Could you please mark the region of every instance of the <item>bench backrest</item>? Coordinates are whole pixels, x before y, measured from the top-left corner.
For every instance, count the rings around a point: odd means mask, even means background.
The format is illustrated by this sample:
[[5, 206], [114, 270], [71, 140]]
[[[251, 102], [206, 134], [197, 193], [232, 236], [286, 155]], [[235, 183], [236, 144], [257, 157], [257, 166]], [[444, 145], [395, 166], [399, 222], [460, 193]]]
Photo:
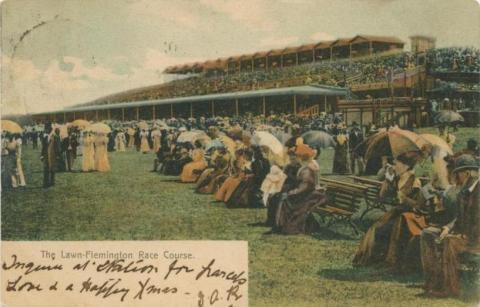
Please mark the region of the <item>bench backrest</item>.
[[326, 193], [329, 201], [328, 205], [334, 207], [342, 209], [351, 212], [356, 212], [359, 210], [361, 201], [366, 197], [366, 193], [368, 193], [368, 188], [360, 185], [354, 184], [347, 182], [323, 178], [321, 178], [319, 182], [327, 187]]
[[355, 183], [363, 185], [368, 188], [367, 195], [368, 199], [372, 201], [374, 201], [378, 199], [382, 183], [381, 181], [365, 178], [354, 176], [349, 176]]

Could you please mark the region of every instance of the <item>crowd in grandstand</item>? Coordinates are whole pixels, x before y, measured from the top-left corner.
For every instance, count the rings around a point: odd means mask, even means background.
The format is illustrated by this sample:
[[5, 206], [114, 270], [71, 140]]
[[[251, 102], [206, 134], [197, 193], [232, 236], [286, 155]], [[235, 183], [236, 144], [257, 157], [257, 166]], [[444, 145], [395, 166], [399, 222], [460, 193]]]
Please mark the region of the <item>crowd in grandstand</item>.
[[[176, 80], [156, 86], [102, 98], [89, 104], [104, 104], [120, 102], [159, 99], [173, 97], [178, 97], [260, 89], [311, 84], [317, 84], [348, 87], [357, 84], [364, 84], [389, 81], [396, 75], [414, 68], [417, 62], [414, 54], [406, 52], [390, 55], [376, 55], [369, 57], [357, 59], [342, 59], [334, 61], [324, 61], [265, 70], [261, 69], [248, 72], [225, 73], [211, 74], [201, 73], [187, 78]], [[429, 50], [426, 55], [428, 70], [439, 72], [480, 72], [480, 50], [472, 48], [441, 48]], [[462, 84], [461, 87], [470, 90], [478, 90], [478, 86], [474, 84]]]
[[429, 67], [432, 71], [441, 72], [480, 72], [480, 50], [473, 48], [460, 48], [442, 48], [432, 49], [427, 52], [427, 63], [429, 63]]

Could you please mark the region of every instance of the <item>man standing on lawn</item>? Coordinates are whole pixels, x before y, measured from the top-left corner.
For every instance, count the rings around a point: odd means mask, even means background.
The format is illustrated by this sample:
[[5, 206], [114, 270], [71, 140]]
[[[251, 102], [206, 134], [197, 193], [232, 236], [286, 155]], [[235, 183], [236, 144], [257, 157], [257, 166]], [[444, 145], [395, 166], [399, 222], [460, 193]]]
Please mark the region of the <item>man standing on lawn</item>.
[[54, 185], [55, 181], [55, 173], [57, 162], [61, 152], [61, 143], [59, 135], [59, 131], [52, 132], [52, 123], [46, 123], [45, 126], [44, 133], [42, 136], [42, 144], [41, 159], [43, 162], [43, 187], [47, 188]]

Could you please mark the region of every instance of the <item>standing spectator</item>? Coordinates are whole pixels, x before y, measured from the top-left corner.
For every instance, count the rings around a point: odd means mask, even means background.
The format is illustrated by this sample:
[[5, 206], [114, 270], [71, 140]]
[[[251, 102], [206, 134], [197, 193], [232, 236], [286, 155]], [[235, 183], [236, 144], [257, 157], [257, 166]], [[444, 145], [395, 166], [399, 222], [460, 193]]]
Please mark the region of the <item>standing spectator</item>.
[[16, 171], [17, 181], [18, 185], [22, 187], [26, 186], [26, 183], [22, 165], [21, 161], [22, 153], [22, 142], [23, 144], [22, 138], [18, 134], [15, 140], [16, 144]]
[[351, 123], [353, 126], [349, 134], [349, 142], [350, 162], [350, 166], [352, 174], [355, 174], [355, 166], [357, 163], [358, 169], [358, 173], [360, 176], [363, 172], [363, 163], [362, 158], [361, 156], [356, 154], [355, 149], [364, 139], [362, 131], [361, 131], [356, 122]]
[[61, 152], [61, 143], [58, 129], [54, 132], [52, 132], [52, 123], [46, 123], [44, 133], [42, 137], [42, 145], [41, 158], [43, 162], [43, 187], [46, 188], [53, 186], [55, 183], [55, 173], [57, 165], [57, 160], [59, 159]]
[[32, 147], [33, 149], [37, 149], [38, 147], [38, 137], [39, 137], [38, 133], [34, 127], [32, 130], [31, 136], [32, 140]]
[[336, 145], [335, 148], [335, 154], [333, 164], [333, 168], [332, 173], [337, 174], [344, 174], [348, 173], [347, 150], [348, 144], [348, 140], [344, 129], [341, 129], [339, 133], [335, 138]]
[[77, 136], [76, 132], [72, 129], [69, 129], [68, 133], [68, 137], [65, 139], [66, 153], [67, 171], [71, 172], [73, 167], [74, 161], [76, 158], [78, 142], [77, 140]]

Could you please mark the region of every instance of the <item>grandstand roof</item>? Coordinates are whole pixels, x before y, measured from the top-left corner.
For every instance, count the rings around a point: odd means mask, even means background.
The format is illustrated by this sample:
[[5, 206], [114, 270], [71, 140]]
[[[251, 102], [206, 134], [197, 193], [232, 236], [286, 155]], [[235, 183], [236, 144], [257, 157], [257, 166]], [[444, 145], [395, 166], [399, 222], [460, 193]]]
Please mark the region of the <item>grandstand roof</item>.
[[281, 88], [267, 89], [251, 91], [245, 91], [226, 93], [194, 96], [171, 98], [143, 101], [129, 102], [87, 106], [67, 108], [58, 111], [37, 113], [36, 115], [81, 111], [90, 111], [112, 109], [138, 107], [158, 105], [171, 104], [225, 100], [230, 100], [250, 98], [255, 98], [279, 96], [292, 95], [306, 95], [329, 96], [345, 96], [348, 91], [344, 88], [331, 86], [315, 85], [309, 85], [307, 86], [289, 87]]
[[[249, 60], [264, 56], [276, 56], [316, 49], [329, 48], [333, 46], [346, 46], [357, 41], [365, 41], [380, 42], [392, 44], [403, 44], [405, 43], [396, 37], [384, 36], [362, 35], [357, 35], [352, 38], [342, 38], [331, 41], [321, 41], [316, 43], [297, 46], [284, 47], [284, 48], [256, 52], [252, 54], [246, 54], [235, 56], [231, 56], [219, 62], [215, 63], [215, 60], [209, 60], [199, 64], [199, 68], [213, 69], [221, 68], [220, 65], [224, 66], [225, 62], [229, 62], [243, 60]], [[181, 66], [180, 65], [167, 67], [164, 71], [164, 73], [190, 73], [192, 68], [191, 65], [187, 65]]]
[[329, 45], [331, 46], [345, 46], [350, 44], [350, 41], [353, 39], [345, 38], [342, 38], [338, 39], [334, 41]]
[[358, 35], [356, 36], [350, 40], [350, 43], [359, 40], [363, 38], [366, 41], [379, 42], [390, 43], [399, 44], [403, 44], [405, 43], [401, 40], [395, 37], [383, 36], [363, 35]]

